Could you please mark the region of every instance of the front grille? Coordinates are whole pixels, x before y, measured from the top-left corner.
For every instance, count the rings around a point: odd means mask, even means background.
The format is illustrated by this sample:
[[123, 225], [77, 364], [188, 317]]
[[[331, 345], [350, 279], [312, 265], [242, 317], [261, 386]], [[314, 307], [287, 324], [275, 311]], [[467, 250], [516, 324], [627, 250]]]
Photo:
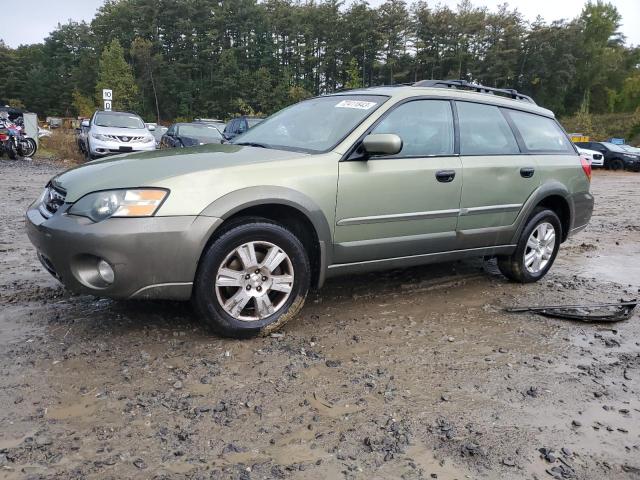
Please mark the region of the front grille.
[[601, 155], [603, 154], [593, 154], [593, 159], [596, 160], [601, 160], [603, 156]]
[[111, 140], [116, 141], [123, 143], [138, 142], [145, 137], [137, 136], [115, 135], [103, 135], [106, 137]]
[[56, 188], [50, 184], [46, 187], [41, 204], [39, 207], [40, 212], [45, 218], [49, 218], [58, 211], [58, 210], [65, 202], [66, 193], [63, 189]]

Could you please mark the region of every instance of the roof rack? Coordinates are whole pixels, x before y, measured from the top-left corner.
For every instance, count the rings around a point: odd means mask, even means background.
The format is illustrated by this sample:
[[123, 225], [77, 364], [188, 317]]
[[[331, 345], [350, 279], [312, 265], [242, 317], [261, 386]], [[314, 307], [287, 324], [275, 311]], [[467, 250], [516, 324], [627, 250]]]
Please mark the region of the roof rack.
[[505, 89], [489, 87], [482, 85], [472, 83], [465, 80], [422, 80], [412, 84], [412, 86], [417, 87], [445, 88], [462, 89], [470, 90], [481, 93], [494, 94], [502, 95], [517, 100], [523, 100], [535, 104], [535, 102], [531, 97], [521, 93], [514, 89]]

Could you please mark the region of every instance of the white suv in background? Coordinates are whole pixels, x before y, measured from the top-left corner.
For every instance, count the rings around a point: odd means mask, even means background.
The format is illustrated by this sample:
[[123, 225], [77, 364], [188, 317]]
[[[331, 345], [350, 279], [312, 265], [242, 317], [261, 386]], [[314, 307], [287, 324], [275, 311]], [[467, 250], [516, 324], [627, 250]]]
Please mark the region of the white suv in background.
[[602, 153], [594, 150], [586, 149], [576, 146], [580, 155], [586, 157], [590, 163], [592, 167], [604, 167], [604, 157]]
[[147, 127], [141, 118], [133, 113], [109, 111], [96, 111], [91, 119], [83, 121], [83, 127], [89, 127], [86, 138], [86, 157], [87, 161], [113, 154], [142, 151], [152, 151], [156, 149], [156, 141], [151, 131], [156, 130], [154, 126]]

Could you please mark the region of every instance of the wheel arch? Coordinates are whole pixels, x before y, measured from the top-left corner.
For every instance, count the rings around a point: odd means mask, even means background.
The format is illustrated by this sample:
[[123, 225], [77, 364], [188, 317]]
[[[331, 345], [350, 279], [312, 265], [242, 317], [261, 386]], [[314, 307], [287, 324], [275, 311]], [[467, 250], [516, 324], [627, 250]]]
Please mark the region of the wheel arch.
[[555, 212], [559, 217], [562, 227], [562, 236], [561, 241], [563, 242], [567, 239], [571, 226], [571, 213], [570, 204], [565, 197], [557, 194], [552, 194], [543, 198], [535, 207], [545, 207]]
[[526, 202], [519, 216], [518, 225], [512, 240], [516, 242], [530, 217], [537, 207], [542, 207], [549, 208], [557, 214], [560, 219], [562, 227], [562, 236], [561, 241], [564, 242], [568, 237], [572, 224], [574, 216], [574, 208], [570, 193], [566, 186], [559, 182], [550, 182], [539, 187], [529, 198]]
[[312, 284], [320, 288], [325, 280], [327, 268], [331, 263], [331, 253], [330, 248], [332, 235], [329, 223], [320, 207], [309, 197], [295, 190], [282, 187], [250, 187], [229, 193], [213, 202], [204, 209], [200, 215], [219, 218], [223, 220], [222, 224], [212, 233], [205, 246], [202, 254], [208, 246], [227, 225], [244, 217], [262, 217], [282, 224], [298, 237], [307, 250], [312, 269]]

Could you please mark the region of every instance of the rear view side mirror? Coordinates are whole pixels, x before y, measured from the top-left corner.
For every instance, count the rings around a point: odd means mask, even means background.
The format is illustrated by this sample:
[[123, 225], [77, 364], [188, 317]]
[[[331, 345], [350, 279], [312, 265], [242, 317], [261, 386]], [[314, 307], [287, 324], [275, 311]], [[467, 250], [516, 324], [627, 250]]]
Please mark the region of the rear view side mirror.
[[403, 143], [401, 138], [395, 134], [370, 134], [363, 139], [362, 146], [367, 153], [371, 155], [393, 155], [399, 153], [402, 149]]
[[155, 131], [156, 129], [157, 128], [153, 125], [149, 125], [148, 128], [149, 131]]
[[90, 125], [90, 124], [89, 120], [84, 120], [81, 122], [81, 126], [84, 127], [89, 127]]

